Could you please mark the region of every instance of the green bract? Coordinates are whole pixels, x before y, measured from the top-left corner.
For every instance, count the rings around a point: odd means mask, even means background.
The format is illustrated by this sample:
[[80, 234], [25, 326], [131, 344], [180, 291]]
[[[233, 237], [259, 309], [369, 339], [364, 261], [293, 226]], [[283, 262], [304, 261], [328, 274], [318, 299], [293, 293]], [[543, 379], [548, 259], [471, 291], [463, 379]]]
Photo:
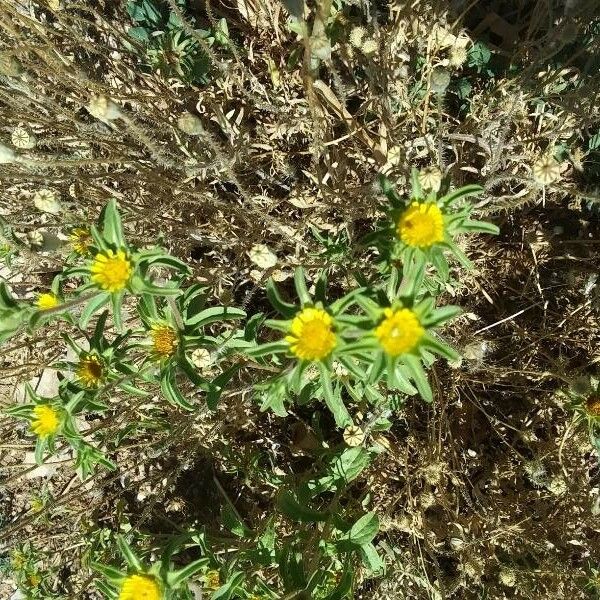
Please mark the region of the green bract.
[[[390, 181], [383, 174], [379, 178], [379, 185], [391, 204], [385, 209], [389, 216], [379, 227], [375, 233], [366, 237], [364, 243], [375, 244], [381, 252], [381, 259], [387, 267], [400, 261], [404, 266], [415, 262], [418, 270], [422, 264], [432, 264], [442, 280], [447, 281], [449, 274], [449, 266], [445, 253], [450, 252], [465, 268], [471, 268], [472, 264], [456, 243], [456, 237], [461, 234], [478, 233], [499, 234], [498, 227], [488, 222], [473, 220], [470, 217], [473, 207], [465, 198], [482, 193], [484, 189], [478, 185], [468, 185], [452, 191], [448, 190], [441, 195], [434, 192], [425, 194], [420, 185], [417, 170], [412, 170], [412, 192], [410, 198], [401, 198]], [[403, 214], [408, 210], [413, 202], [431, 204], [438, 207], [443, 217], [443, 239], [425, 247], [410, 246], [403, 242], [398, 232], [398, 226]]]
[[[247, 315], [243, 310], [233, 307], [214, 306], [206, 307], [205, 288], [199, 285], [193, 285], [181, 296], [168, 302], [162, 301], [160, 305], [152, 295], [142, 294], [138, 303], [138, 313], [146, 328], [146, 336], [150, 335], [141, 346], [149, 353], [145, 364], [158, 363], [160, 385], [165, 398], [171, 402], [187, 410], [194, 410], [195, 406], [185, 399], [177, 385], [177, 375], [180, 371], [199, 389], [205, 391], [208, 407], [214, 410], [224, 387], [239, 368], [236, 364], [226, 369], [211, 381], [202, 376], [193, 363], [192, 356], [196, 350], [204, 350], [212, 356], [221, 359], [228, 353], [231, 335], [220, 333], [212, 335], [206, 330], [212, 325], [243, 318]], [[174, 337], [174, 343], [171, 352], [158, 353], [156, 336], [152, 344], [152, 335], [161, 328]]]

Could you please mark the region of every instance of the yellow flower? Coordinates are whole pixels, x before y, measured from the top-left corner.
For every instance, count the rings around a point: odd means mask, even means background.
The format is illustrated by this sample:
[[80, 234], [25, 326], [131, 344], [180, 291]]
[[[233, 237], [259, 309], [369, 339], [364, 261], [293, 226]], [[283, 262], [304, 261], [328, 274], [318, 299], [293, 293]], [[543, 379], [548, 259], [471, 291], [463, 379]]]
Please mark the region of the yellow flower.
[[42, 310], [46, 310], [54, 308], [60, 304], [58, 297], [53, 293], [42, 293], [38, 295], [35, 305], [38, 309]]
[[207, 588], [211, 590], [217, 590], [221, 585], [220, 575], [219, 571], [215, 570], [210, 570], [205, 574], [204, 579]]
[[165, 324], [157, 323], [151, 326], [150, 336], [152, 341], [152, 353], [156, 359], [160, 360], [168, 358], [173, 355], [179, 342], [177, 332], [170, 326]]
[[76, 372], [77, 377], [82, 385], [86, 387], [97, 387], [103, 376], [103, 365], [99, 358], [96, 355], [91, 354], [81, 357]]
[[32, 431], [41, 438], [54, 434], [58, 430], [59, 424], [59, 418], [55, 409], [47, 405], [38, 405], [33, 408], [33, 412], [34, 418], [31, 424]]
[[161, 590], [157, 581], [154, 577], [147, 575], [140, 575], [136, 574], [126, 578], [121, 588], [118, 600], [160, 600], [163, 598]]
[[289, 333], [284, 339], [290, 344], [290, 351], [298, 358], [304, 360], [321, 360], [327, 357], [335, 347], [337, 342], [333, 327], [333, 320], [329, 314], [322, 309], [312, 308], [305, 308], [295, 316], [290, 326]]
[[421, 325], [416, 315], [412, 310], [405, 308], [394, 310], [387, 307], [384, 311], [384, 319], [375, 330], [375, 335], [386, 353], [394, 357], [411, 351], [417, 346], [423, 335], [425, 330]]
[[414, 247], [428, 247], [436, 243], [444, 240], [444, 225], [442, 212], [438, 206], [434, 203], [425, 203], [413, 202], [410, 206], [401, 216], [397, 225], [397, 232], [400, 238], [406, 245]]
[[98, 285], [101, 289], [112, 293], [120, 291], [126, 287], [130, 279], [133, 272], [132, 264], [123, 250], [119, 250], [115, 253], [111, 250], [107, 250], [106, 253], [99, 253], [95, 256], [91, 267], [92, 281]]
[[69, 237], [70, 243], [73, 249], [77, 254], [84, 255], [88, 254], [92, 243], [92, 239], [90, 231], [86, 229], [82, 228], [75, 228], [71, 233]]

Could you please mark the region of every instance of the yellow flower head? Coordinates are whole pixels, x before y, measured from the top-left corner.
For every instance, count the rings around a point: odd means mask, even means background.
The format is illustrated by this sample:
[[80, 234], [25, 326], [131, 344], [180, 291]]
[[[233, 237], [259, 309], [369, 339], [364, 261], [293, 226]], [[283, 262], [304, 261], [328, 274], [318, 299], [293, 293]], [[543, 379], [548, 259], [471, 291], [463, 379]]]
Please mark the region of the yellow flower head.
[[126, 578], [121, 588], [118, 600], [162, 600], [163, 596], [159, 585], [157, 581], [154, 577], [147, 575], [140, 575], [136, 574]]
[[115, 253], [111, 250], [107, 250], [106, 253], [97, 253], [91, 266], [92, 281], [105, 291], [113, 293], [124, 289], [127, 285], [133, 272], [133, 268], [131, 262], [123, 250], [119, 250]]
[[204, 580], [207, 588], [211, 590], [217, 590], [221, 585], [220, 573], [216, 570], [209, 570], [204, 576]]
[[103, 377], [104, 373], [103, 364], [97, 356], [93, 354], [83, 355], [80, 359], [76, 372], [77, 377], [82, 385], [90, 388], [97, 387]]
[[58, 429], [60, 421], [56, 410], [50, 406], [46, 405], [38, 405], [33, 408], [33, 412], [34, 418], [31, 424], [32, 431], [41, 438], [54, 434]]
[[397, 226], [397, 233], [401, 240], [408, 246], [425, 248], [444, 240], [444, 225], [442, 212], [436, 204], [431, 202], [425, 203], [413, 202], [404, 212], [400, 217]]
[[375, 330], [375, 335], [381, 345], [386, 353], [394, 357], [411, 351], [417, 346], [425, 331], [421, 325], [416, 315], [412, 310], [405, 308], [394, 310], [387, 307], [384, 311], [384, 319]]
[[290, 351], [298, 358], [304, 360], [321, 360], [326, 358], [336, 346], [337, 342], [333, 327], [333, 319], [325, 310], [316, 308], [305, 308], [296, 315], [291, 324], [289, 332], [285, 339], [290, 345]]
[[46, 310], [54, 308], [60, 304], [59, 300], [57, 296], [53, 293], [42, 293], [38, 295], [35, 305], [38, 309], [42, 310]]
[[169, 358], [173, 355], [179, 342], [177, 333], [171, 326], [161, 323], [157, 323], [151, 326], [150, 336], [152, 341], [152, 353], [156, 359], [160, 360]]
[[71, 233], [69, 237], [69, 241], [74, 251], [78, 254], [82, 255], [86, 255], [89, 253], [92, 242], [92, 237], [90, 231], [86, 229], [82, 228], [75, 228]]

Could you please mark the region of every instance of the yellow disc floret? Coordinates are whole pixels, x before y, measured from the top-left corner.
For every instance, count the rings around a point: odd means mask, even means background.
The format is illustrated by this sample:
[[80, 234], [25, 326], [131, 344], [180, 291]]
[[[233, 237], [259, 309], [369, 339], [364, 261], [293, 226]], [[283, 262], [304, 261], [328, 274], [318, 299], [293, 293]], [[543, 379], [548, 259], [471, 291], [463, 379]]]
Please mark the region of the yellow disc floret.
[[434, 203], [425, 203], [413, 202], [400, 217], [397, 226], [397, 231], [398, 235], [404, 244], [414, 247], [425, 248], [444, 240], [444, 225], [442, 212], [438, 206]]
[[384, 319], [375, 330], [375, 335], [383, 349], [389, 355], [394, 357], [411, 351], [418, 345], [425, 331], [421, 325], [416, 315], [412, 310], [405, 308], [394, 310], [387, 307], [384, 311]]
[[147, 575], [140, 575], [136, 574], [126, 578], [122, 585], [118, 600], [162, 600], [163, 596], [159, 585], [157, 581], [154, 577]]
[[42, 310], [46, 310], [54, 308], [60, 304], [59, 300], [57, 296], [53, 293], [41, 293], [37, 298], [35, 305], [38, 309]]
[[152, 342], [152, 353], [156, 359], [161, 360], [171, 357], [174, 353], [178, 344], [178, 336], [176, 331], [169, 325], [157, 323], [153, 325], [150, 334]]
[[99, 358], [93, 354], [88, 354], [81, 357], [76, 372], [77, 377], [82, 385], [90, 388], [97, 387], [103, 377], [104, 372], [103, 365]]
[[53, 434], [58, 430], [59, 424], [59, 417], [57, 411], [49, 405], [38, 405], [33, 408], [33, 413], [34, 419], [32, 420], [31, 427], [33, 432], [40, 437], [46, 437]]
[[325, 310], [316, 308], [305, 308], [296, 315], [291, 324], [288, 335], [284, 339], [289, 343], [291, 352], [301, 360], [323, 360], [330, 354], [337, 344], [336, 336], [333, 330], [333, 319]]
[[210, 570], [205, 574], [204, 579], [206, 587], [210, 590], [217, 590], [221, 585], [221, 580], [219, 571], [215, 570]]
[[90, 231], [86, 229], [82, 228], [76, 228], [70, 233], [69, 239], [71, 246], [76, 253], [81, 255], [85, 255], [89, 253], [90, 246], [92, 243], [92, 237]]
[[126, 287], [130, 279], [133, 272], [132, 264], [123, 250], [118, 250], [115, 254], [112, 250], [108, 250], [104, 253], [97, 253], [91, 266], [92, 280], [99, 287], [104, 290], [112, 293], [120, 291]]

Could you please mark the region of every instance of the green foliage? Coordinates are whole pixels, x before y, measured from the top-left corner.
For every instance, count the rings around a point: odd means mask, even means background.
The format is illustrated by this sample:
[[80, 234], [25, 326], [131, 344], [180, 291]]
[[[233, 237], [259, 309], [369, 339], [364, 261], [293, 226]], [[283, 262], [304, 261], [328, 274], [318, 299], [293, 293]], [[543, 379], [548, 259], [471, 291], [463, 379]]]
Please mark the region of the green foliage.
[[[4, 341], [24, 326], [31, 331], [61, 319], [66, 327], [62, 335], [74, 358], [51, 364], [61, 377], [57, 397], [43, 398], [27, 385], [28, 403], [8, 407], [7, 413], [28, 422], [36, 438], [37, 463], [66, 446], [73, 448], [77, 472], [86, 480], [98, 466], [113, 470], [110, 451], [143, 423], [123, 423], [120, 431], [107, 440], [101, 427], [88, 432], [78, 426], [88, 418], [114, 411], [110, 391], [116, 389], [145, 400], [160, 390], [166, 409], [196, 412], [201, 398], [213, 411], [227, 386], [247, 366], [274, 372], [270, 378], [257, 381], [253, 391], [262, 408], [284, 418], [291, 407], [322, 403], [354, 448], [322, 448], [313, 469], [301, 477], [285, 477], [257, 468], [264, 483], [276, 486], [277, 515], [255, 527], [246, 524], [228, 497], [221, 513], [222, 526], [229, 531], [226, 541], [201, 529], [173, 537], [162, 549], [161, 559], [149, 566], [122, 536], [115, 539], [126, 566], [124, 570], [95, 561], [92, 567], [104, 577], [96, 585], [106, 598], [117, 598], [120, 589], [134, 574], [157, 585], [167, 598], [191, 600], [187, 581], [200, 578], [213, 599], [307, 597], [322, 600], [352, 598], [358, 572], [367, 577], [380, 575], [386, 567], [374, 544], [380, 525], [376, 514], [368, 511], [368, 498], [357, 502], [351, 487], [382, 450], [377, 444], [369, 445], [367, 433], [390, 429], [394, 412], [412, 394], [434, 401], [426, 372], [437, 356], [455, 360], [458, 354], [434, 332], [460, 312], [456, 306], [435, 306], [438, 287], [429, 280], [448, 282], [450, 267], [443, 254], [448, 250], [466, 267], [469, 263], [454, 242], [455, 235], [473, 232], [498, 233], [494, 225], [470, 219], [472, 206], [463, 199], [482, 190], [476, 185], [424, 195], [415, 172], [411, 202], [427, 202], [438, 207], [444, 238], [424, 249], [409, 246], [397, 237], [397, 222], [411, 205], [399, 198], [390, 182], [382, 176], [381, 187], [390, 202], [390, 222], [369, 239], [383, 257], [380, 278], [370, 281], [363, 273], [353, 273], [357, 285], [345, 293], [329, 295], [325, 269], [310, 284], [302, 267], [294, 273], [295, 302], [289, 301], [270, 279], [265, 292], [282, 319], [265, 319], [261, 312], [250, 316], [235, 306], [210, 305], [208, 288], [198, 284], [184, 285], [190, 271], [186, 265], [159, 248], [138, 249], [128, 244], [115, 200], [103, 208], [97, 225], [90, 228], [89, 245], [68, 257], [64, 270], [54, 279], [48, 304], [32, 304], [14, 298], [4, 284], [0, 284], [0, 315]], [[315, 230], [314, 234], [324, 247], [329, 264], [335, 266], [348, 251], [348, 238], [329, 239]], [[159, 17], [150, 4], [141, 4], [135, 16], [145, 23], [154, 23]], [[135, 318], [123, 319], [122, 304], [126, 296]], [[278, 332], [279, 339], [262, 342], [263, 328]], [[181, 565], [181, 556], [192, 550], [200, 557]], [[368, 420], [357, 428], [352, 415], [364, 414]], [[321, 414], [314, 410], [313, 425], [319, 432]], [[427, 234], [432, 223], [419, 224]], [[79, 285], [65, 285], [75, 277]]]
[[[144, 47], [143, 57], [146, 68], [159, 73], [166, 78], [175, 78], [187, 83], [204, 84], [208, 79], [211, 63], [206, 51], [206, 47], [218, 46], [227, 47], [230, 43], [227, 23], [225, 19], [220, 20], [217, 27], [213, 29], [195, 29], [192, 36], [177, 13], [171, 10], [168, 4], [159, 0], [129, 0], [126, 5], [127, 11], [135, 25], [128, 30], [128, 34]], [[186, 5], [185, 0], [178, 0], [177, 4], [185, 15]], [[194, 26], [194, 18], [186, 16], [187, 26]]]

